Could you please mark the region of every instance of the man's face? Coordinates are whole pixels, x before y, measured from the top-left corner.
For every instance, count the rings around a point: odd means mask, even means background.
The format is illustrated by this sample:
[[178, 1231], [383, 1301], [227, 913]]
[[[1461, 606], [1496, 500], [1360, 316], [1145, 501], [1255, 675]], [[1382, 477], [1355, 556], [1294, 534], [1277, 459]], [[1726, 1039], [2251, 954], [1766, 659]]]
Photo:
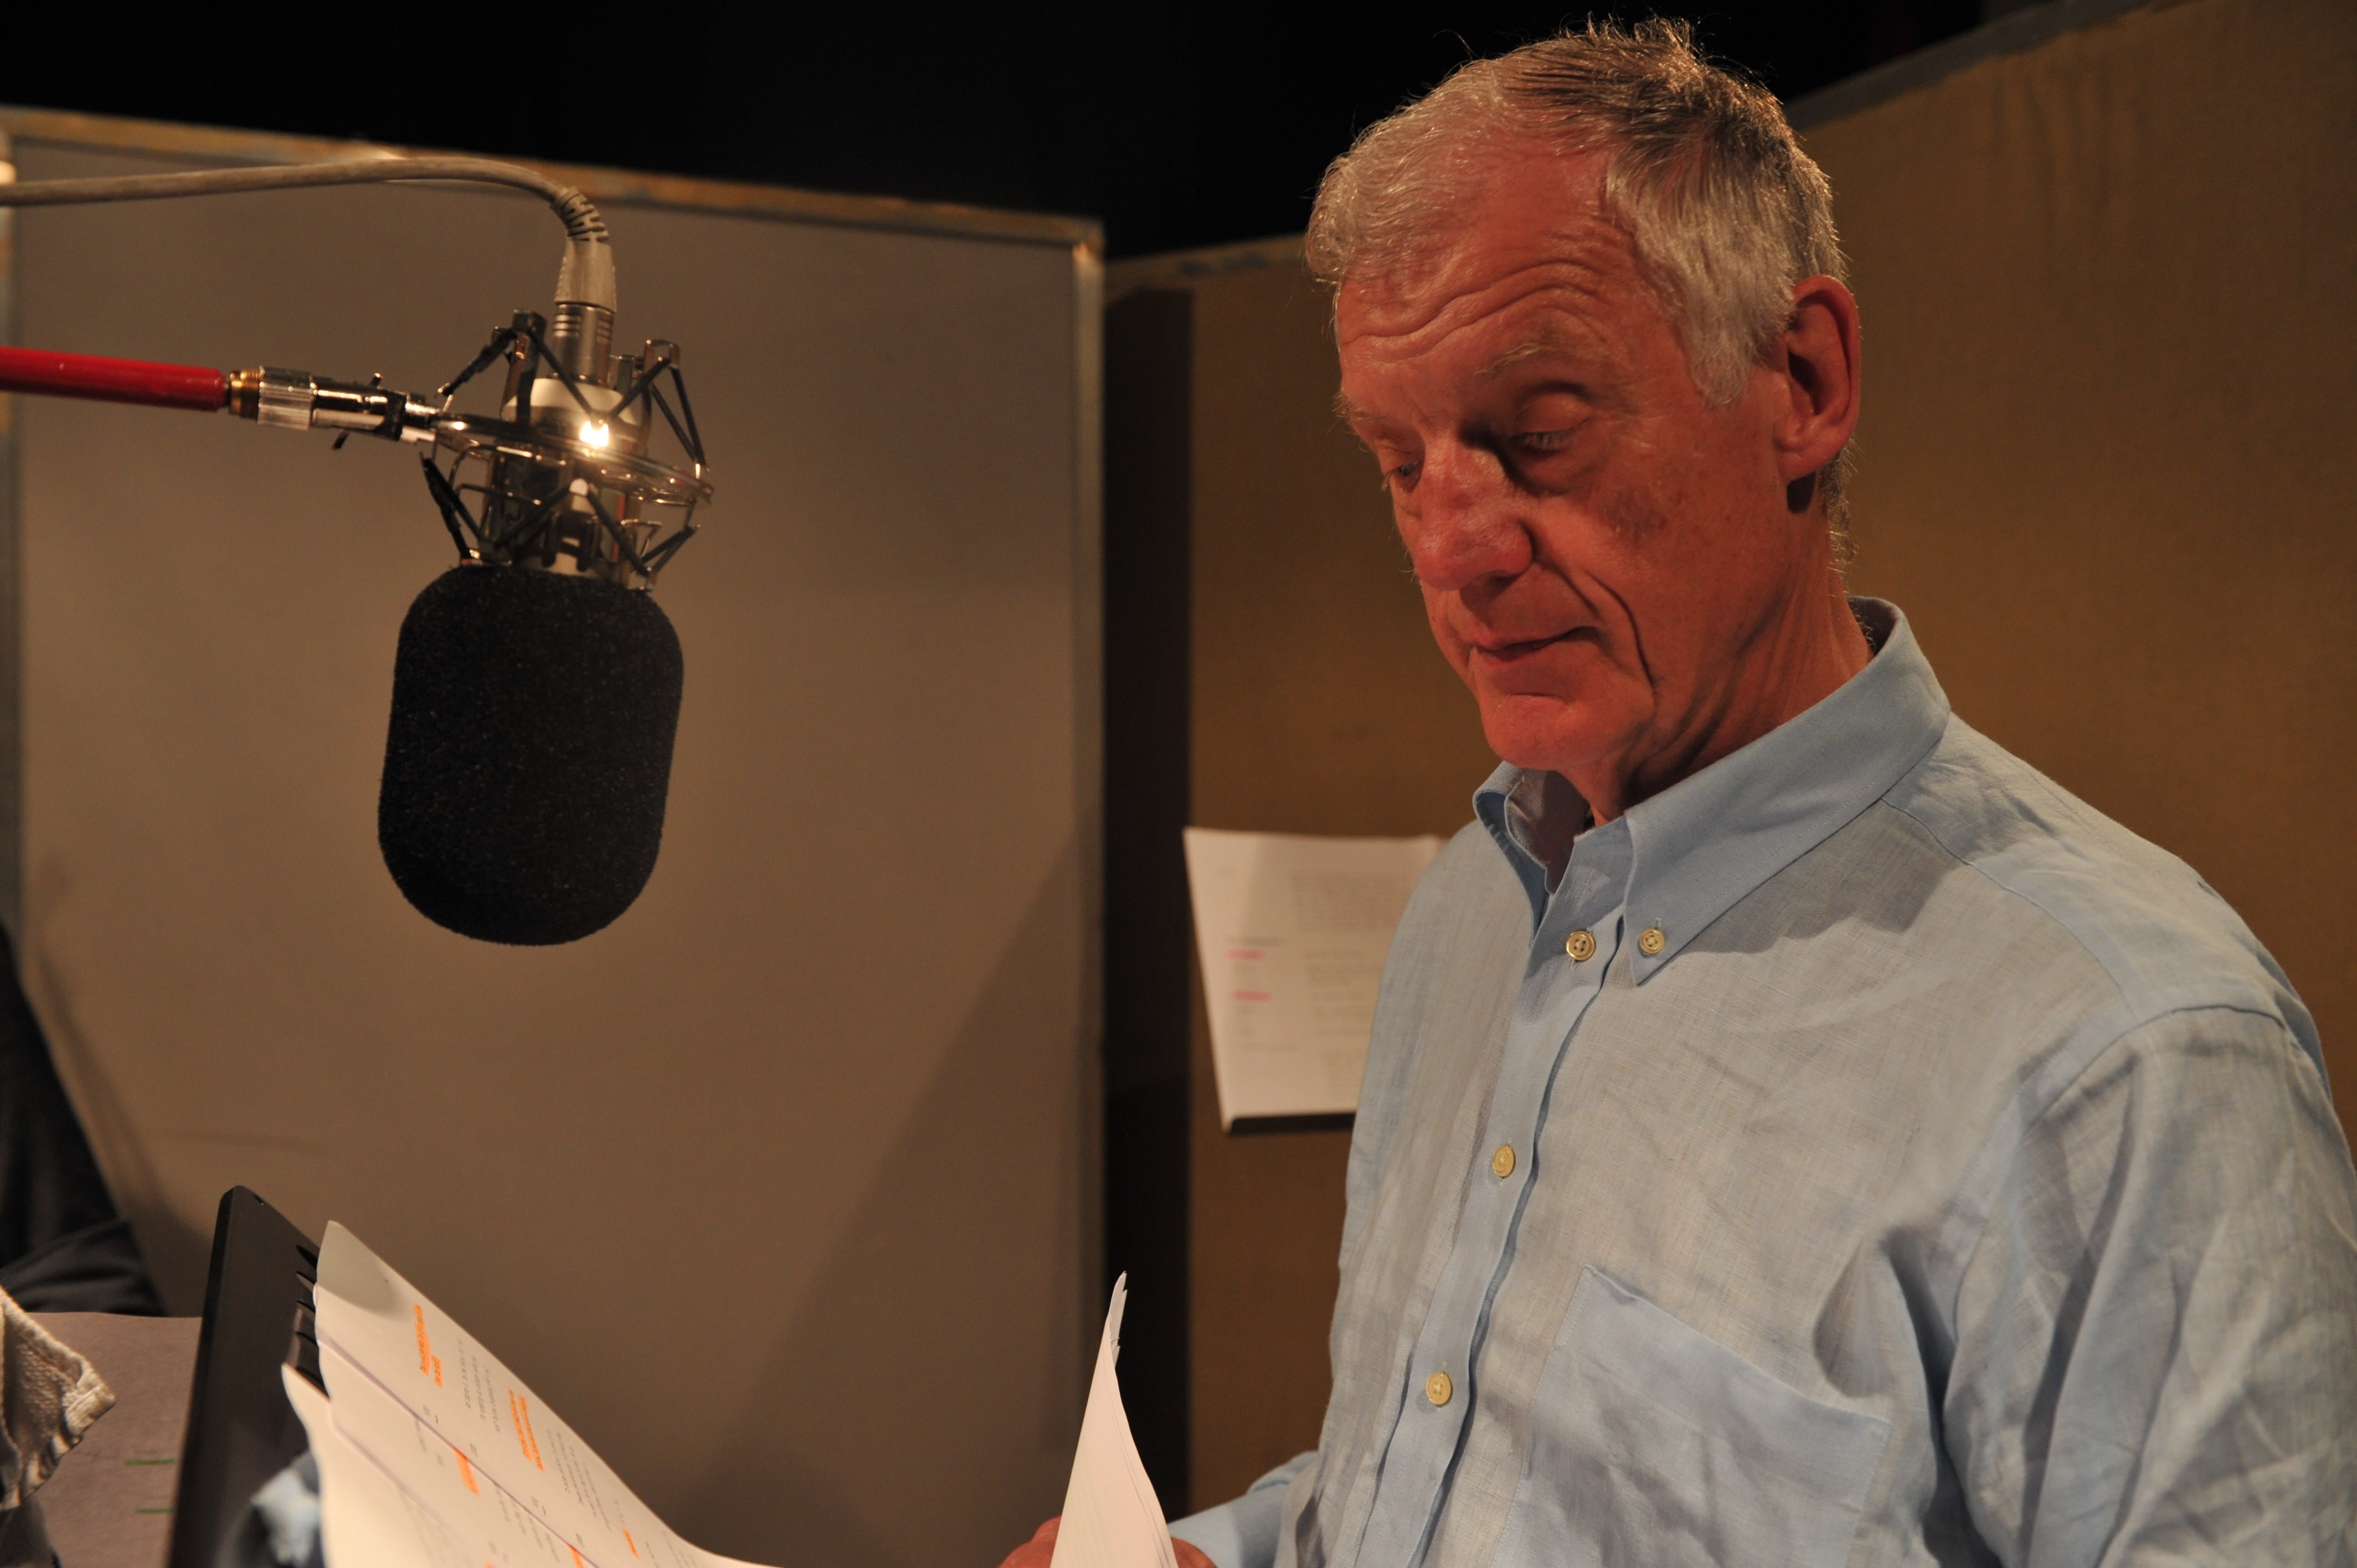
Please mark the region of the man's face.
[[1749, 698], [1739, 673], [1775, 630], [1793, 595], [1824, 595], [1822, 523], [1791, 514], [1774, 434], [1782, 380], [1761, 370], [1735, 403], [1712, 409], [1694, 382], [1676, 335], [1641, 280], [1628, 237], [1602, 213], [1599, 156], [1578, 160], [1512, 145], [1485, 155], [1444, 249], [1412, 271], [1343, 285], [1336, 303], [1343, 408], [1354, 430], [1379, 459], [1437, 643], [1478, 699], [1490, 746], [1512, 763], [1577, 776], [1602, 767], [1629, 777], [1688, 768]]

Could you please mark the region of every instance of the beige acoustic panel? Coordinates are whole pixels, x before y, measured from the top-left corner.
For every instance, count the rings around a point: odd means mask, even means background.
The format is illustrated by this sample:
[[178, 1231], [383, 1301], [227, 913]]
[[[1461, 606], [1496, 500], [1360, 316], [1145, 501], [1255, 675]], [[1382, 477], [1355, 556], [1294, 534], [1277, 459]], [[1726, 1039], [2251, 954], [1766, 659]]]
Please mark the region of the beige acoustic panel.
[[2252, 924], [2317, 1013], [2345, 1122], [2357, 1107], [2357, 977], [2347, 938], [2357, 922], [2357, 10], [2341, 0], [2192, 0], [2129, 12], [1809, 131], [1805, 140], [1830, 177], [1864, 311], [1867, 376], [1857, 496], [1857, 584], [1905, 606], [1960, 714], [2117, 820], [2189, 860]]
[[[1331, 412], [1336, 376], [1324, 295], [1296, 261], [1193, 277], [1191, 821], [1209, 827], [1335, 834], [1448, 833], [1470, 819], [1470, 794], [1493, 767], [1472, 702], [1433, 644], [1374, 464]], [[1190, 1197], [1191, 1492], [1199, 1507], [1233, 1496], [1268, 1467], [1315, 1444], [1329, 1390], [1326, 1337], [1336, 1287], [1348, 1133], [1329, 1131], [1222, 1135], [1199, 979], [1194, 1009]]]
[[[1092, 476], [1082, 366], [1094, 330], [1087, 260], [1068, 247], [613, 206], [623, 332], [681, 341], [719, 499], [659, 591], [685, 646], [685, 696], [662, 862], [639, 905], [608, 931], [567, 948], [501, 950], [441, 932], [404, 905], [376, 856], [373, 814], [396, 630], [408, 600], [452, 558], [410, 452], [180, 413], [21, 398], [27, 978], [69, 1080], [177, 1311], [197, 1308], [214, 1201], [231, 1183], [250, 1184], [312, 1233], [339, 1218], [500, 1351], [688, 1536], [728, 1554], [831, 1568], [992, 1562], [1060, 1501], [1096, 1323], [1092, 976], [1096, 795]], [[264, 361], [430, 389], [518, 306], [547, 309], [561, 231], [537, 203], [468, 190], [377, 188], [32, 212], [19, 219], [15, 284], [24, 343], [224, 366]], [[27, 178], [129, 170], [125, 157], [19, 142]]]

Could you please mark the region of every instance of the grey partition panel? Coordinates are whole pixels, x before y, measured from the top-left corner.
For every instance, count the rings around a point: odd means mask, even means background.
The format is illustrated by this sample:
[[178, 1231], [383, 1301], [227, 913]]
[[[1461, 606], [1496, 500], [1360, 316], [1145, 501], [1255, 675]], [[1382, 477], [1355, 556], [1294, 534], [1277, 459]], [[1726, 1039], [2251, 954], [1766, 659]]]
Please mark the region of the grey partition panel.
[[[215, 1199], [243, 1181], [310, 1230], [341, 1219], [492, 1345], [686, 1534], [721, 1552], [786, 1563], [990, 1562], [1060, 1501], [1092, 1331], [1095, 628], [1092, 258], [1069, 244], [626, 205], [612, 208], [625, 340], [679, 340], [715, 467], [719, 503], [659, 590], [684, 645], [688, 676], [662, 865], [636, 908], [601, 935], [556, 950], [495, 949], [435, 929], [404, 905], [376, 857], [373, 816], [395, 634], [409, 598], [452, 559], [410, 453], [178, 413], [16, 398], [22, 671], [23, 967], [70, 1083], [176, 1308], [191, 1311]], [[222, 366], [265, 362], [430, 388], [517, 306], [547, 309], [561, 231], [535, 202], [446, 188], [378, 188], [20, 213], [13, 279], [21, 343]], [[18, 135], [23, 178], [149, 166]]]

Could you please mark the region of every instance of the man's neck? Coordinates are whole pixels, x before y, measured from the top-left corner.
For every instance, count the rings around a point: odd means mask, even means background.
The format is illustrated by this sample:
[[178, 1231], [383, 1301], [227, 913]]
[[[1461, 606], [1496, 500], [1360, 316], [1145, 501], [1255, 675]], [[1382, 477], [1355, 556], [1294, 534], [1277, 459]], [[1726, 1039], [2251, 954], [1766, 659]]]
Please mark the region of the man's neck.
[[1594, 823], [1603, 823], [1765, 735], [1832, 694], [1868, 663], [1872, 651], [1836, 578], [1833, 593], [1810, 596], [1758, 639], [1712, 699], [1697, 704], [1695, 718], [1677, 734], [1645, 737], [1637, 749], [1564, 775], [1588, 805]]

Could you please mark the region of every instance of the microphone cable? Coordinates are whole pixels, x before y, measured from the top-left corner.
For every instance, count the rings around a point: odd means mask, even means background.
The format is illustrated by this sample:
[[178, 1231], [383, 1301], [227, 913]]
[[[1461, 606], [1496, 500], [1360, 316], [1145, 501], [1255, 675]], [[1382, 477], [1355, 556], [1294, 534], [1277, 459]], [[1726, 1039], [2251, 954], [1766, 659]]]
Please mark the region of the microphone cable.
[[545, 199], [574, 241], [606, 242], [609, 237], [603, 217], [585, 193], [529, 167], [494, 160], [453, 156], [388, 156], [326, 163], [0, 184], [0, 206], [19, 207], [97, 203], [350, 185], [414, 181], [454, 181], [500, 185], [530, 192]]

